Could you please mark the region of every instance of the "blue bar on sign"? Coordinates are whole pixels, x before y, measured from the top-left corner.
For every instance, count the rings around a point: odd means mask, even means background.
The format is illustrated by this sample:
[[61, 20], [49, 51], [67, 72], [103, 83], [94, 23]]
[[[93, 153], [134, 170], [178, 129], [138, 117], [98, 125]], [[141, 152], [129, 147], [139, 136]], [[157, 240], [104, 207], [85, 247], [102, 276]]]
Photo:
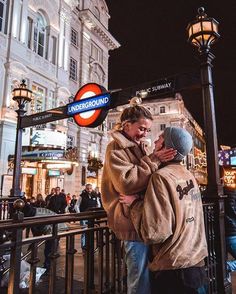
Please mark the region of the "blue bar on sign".
[[84, 99], [68, 104], [67, 110], [67, 114], [70, 116], [80, 113], [89, 111], [105, 107], [109, 105], [110, 103], [110, 94], [108, 93], [104, 94], [103, 94], [89, 98]]

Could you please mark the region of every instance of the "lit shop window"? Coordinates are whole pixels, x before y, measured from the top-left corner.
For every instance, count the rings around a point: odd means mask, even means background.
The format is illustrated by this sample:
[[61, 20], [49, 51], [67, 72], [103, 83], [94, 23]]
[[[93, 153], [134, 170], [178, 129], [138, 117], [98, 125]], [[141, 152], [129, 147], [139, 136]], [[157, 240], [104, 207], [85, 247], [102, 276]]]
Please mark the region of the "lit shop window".
[[71, 28], [71, 44], [77, 47], [78, 45], [78, 33], [75, 29]]
[[6, 11], [7, 1], [5, 0], [0, 0], [0, 32], [4, 32], [4, 31], [6, 27]]
[[46, 26], [47, 26], [46, 22], [44, 18], [41, 14], [38, 13], [37, 16], [37, 21], [34, 28], [34, 51], [41, 56], [44, 57], [46, 56]]
[[75, 82], [77, 79], [77, 61], [71, 57], [70, 60], [70, 79], [74, 80]]
[[40, 112], [44, 110], [45, 110], [45, 88], [43, 88], [39, 86], [34, 84], [32, 87], [33, 97], [33, 99], [31, 103], [31, 113], [35, 113]]

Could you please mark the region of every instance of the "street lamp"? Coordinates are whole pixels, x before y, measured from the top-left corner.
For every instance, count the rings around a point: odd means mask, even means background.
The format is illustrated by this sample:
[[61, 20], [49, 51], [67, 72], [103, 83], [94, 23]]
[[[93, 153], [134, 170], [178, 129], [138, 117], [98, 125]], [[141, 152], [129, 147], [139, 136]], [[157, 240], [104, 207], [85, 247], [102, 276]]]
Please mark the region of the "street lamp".
[[13, 183], [12, 187], [11, 196], [19, 197], [21, 196], [20, 183], [21, 168], [22, 140], [22, 134], [23, 130], [21, 126], [21, 119], [24, 115], [26, 112], [25, 108], [26, 104], [32, 100], [32, 91], [28, 89], [25, 83], [25, 80], [22, 80], [21, 85], [20, 83], [19, 87], [13, 89], [12, 94], [13, 95], [12, 99], [17, 102], [19, 108], [16, 110], [17, 116], [16, 143], [15, 141], [14, 167], [13, 176]]
[[[214, 59], [214, 55], [210, 52], [211, 47], [217, 40], [220, 36], [218, 32], [218, 22], [213, 18], [207, 16], [203, 8], [202, 7], [198, 9], [198, 14], [195, 20], [189, 23], [187, 27], [188, 38], [188, 42], [198, 48], [200, 60], [201, 84], [202, 90], [204, 117], [204, 124], [206, 143], [207, 167], [208, 181], [204, 199], [208, 203], [214, 203], [214, 218], [211, 224], [214, 230], [212, 234], [213, 237], [211, 241], [212, 248], [209, 248], [210, 258], [212, 263], [216, 263], [216, 280], [218, 292], [216, 293], [231, 293], [231, 288], [229, 282], [227, 282], [226, 265], [225, 233], [224, 226], [224, 206], [223, 187], [220, 181], [218, 158], [218, 147], [216, 126], [214, 102], [214, 98], [212, 76], [212, 60]], [[208, 223], [207, 226], [209, 228]]]

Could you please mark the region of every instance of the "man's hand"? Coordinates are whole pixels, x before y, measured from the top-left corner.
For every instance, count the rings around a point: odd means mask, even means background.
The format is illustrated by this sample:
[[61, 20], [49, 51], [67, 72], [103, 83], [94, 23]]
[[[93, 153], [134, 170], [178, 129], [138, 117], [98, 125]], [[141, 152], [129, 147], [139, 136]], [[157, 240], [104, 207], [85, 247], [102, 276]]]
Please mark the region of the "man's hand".
[[119, 202], [125, 205], [130, 206], [132, 206], [130, 205], [134, 202], [133, 201], [139, 198], [139, 195], [135, 194], [136, 195], [126, 195], [120, 194], [119, 198]]

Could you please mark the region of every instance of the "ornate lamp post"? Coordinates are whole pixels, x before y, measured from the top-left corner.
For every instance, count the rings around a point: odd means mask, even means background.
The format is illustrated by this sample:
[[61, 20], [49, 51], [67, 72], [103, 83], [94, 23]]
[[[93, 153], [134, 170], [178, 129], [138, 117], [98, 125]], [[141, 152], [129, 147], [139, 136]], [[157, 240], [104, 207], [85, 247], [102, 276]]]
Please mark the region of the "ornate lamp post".
[[32, 91], [26, 88], [25, 80], [22, 80], [22, 82], [19, 86], [18, 88], [13, 89], [12, 93], [13, 97], [12, 99], [17, 102], [18, 106], [18, 109], [16, 110], [17, 116], [17, 124], [16, 137], [15, 150], [14, 161], [13, 182], [11, 197], [12, 196], [18, 197], [21, 196], [20, 184], [21, 166], [22, 144], [22, 133], [23, 129], [21, 127], [21, 119], [24, 115], [26, 112], [25, 108], [26, 104], [32, 100]]
[[198, 8], [198, 14], [195, 20], [189, 23], [187, 28], [188, 38], [188, 42], [198, 49], [200, 60], [201, 81], [204, 113], [204, 122], [206, 142], [207, 166], [208, 179], [207, 188], [204, 196], [207, 203], [214, 203], [214, 213], [213, 228], [214, 232], [212, 233], [214, 245], [209, 249], [210, 255], [211, 262], [216, 264], [216, 281], [218, 293], [231, 293], [231, 288], [229, 283], [226, 278], [226, 256], [225, 241], [224, 218], [224, 208], [223, 187], [220, 181], [218, 158], [218, 147], [216, 126], [214, 102], [214, 98], [212, 78], [212, 60], [214, 59], [214, 55], [210, 52], [211, 47], [217, 40], [220, 36], [218, 32], [218, 23], [214, 18], [208, 17], [205, 13], [204, 8]]

